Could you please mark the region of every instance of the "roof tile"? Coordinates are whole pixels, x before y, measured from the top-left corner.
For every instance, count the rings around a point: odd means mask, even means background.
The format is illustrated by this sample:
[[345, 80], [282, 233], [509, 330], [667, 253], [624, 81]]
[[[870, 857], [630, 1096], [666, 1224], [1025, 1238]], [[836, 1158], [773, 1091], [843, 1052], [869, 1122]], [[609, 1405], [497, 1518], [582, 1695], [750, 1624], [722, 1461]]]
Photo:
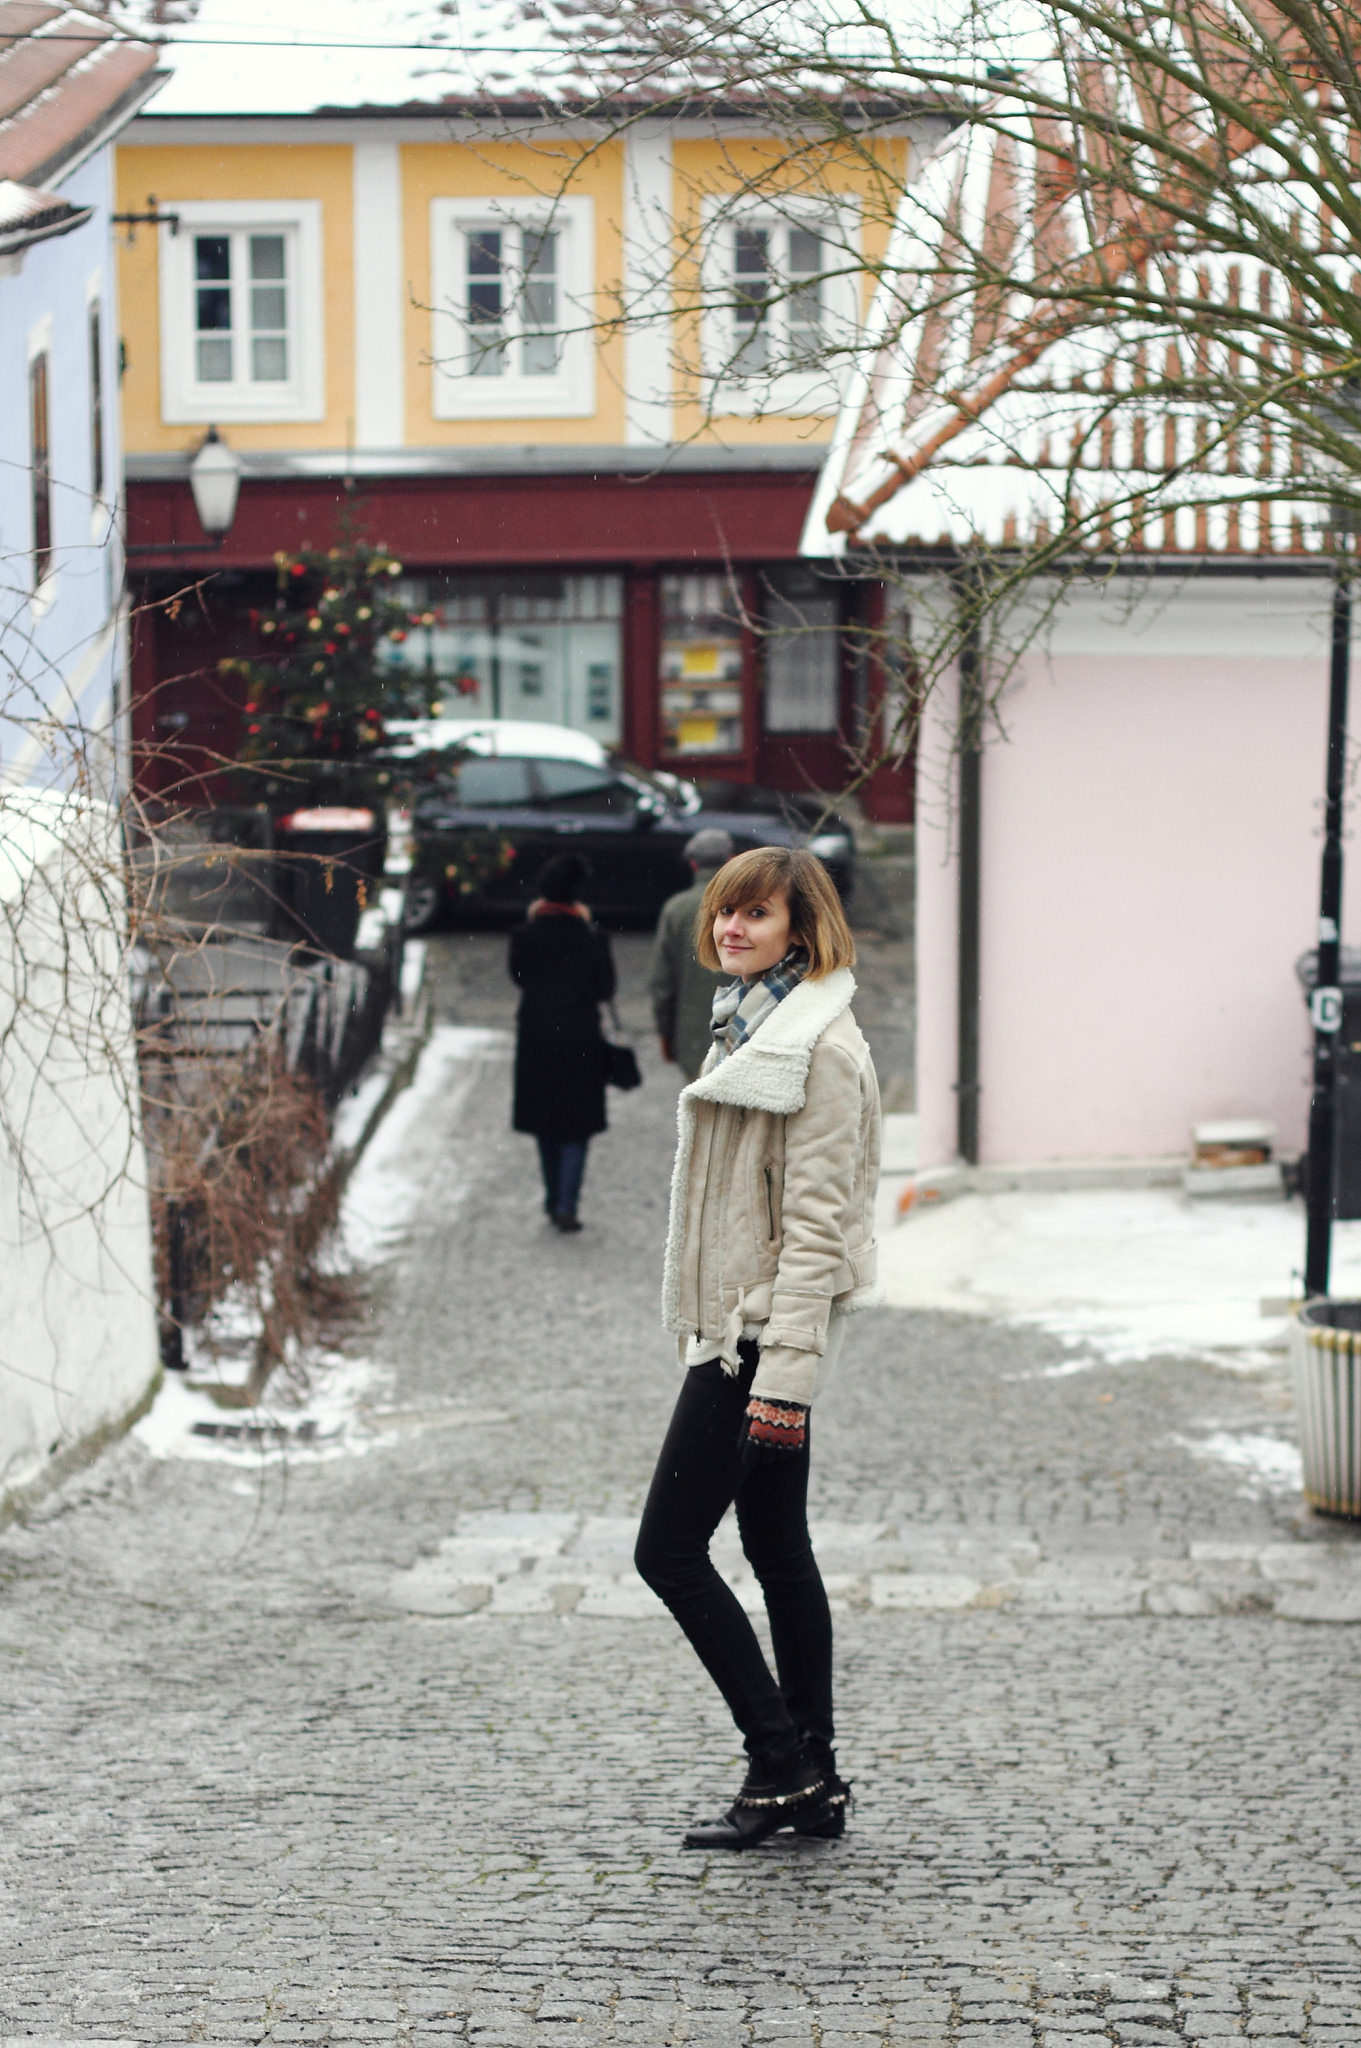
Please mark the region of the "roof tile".
[[102, 33], [86, 36], [75, 33], [59, 36], [33, 35], [10, 43], [0, 54], [0, 122], [8, 121], [108, 39]]
[[[87, 136], [134, 95], [139, 82], [155, 69], [158, 53], [153, 46], [105, 36], [94, 43], [75, 41], [63, 46], [72, 53], [72, 62], [0, 123], [0, 177], [39, 186], [57, 174]], [[4, 93], [6, 76], [16, 57], [0, 51], [0, 94]], [[88, 15], [71, 10], [68, 17], [73, 26], [100, 28]], [[17, 8], [0, 6], [0, 30]], [[24, 57], [35, 44], [24, 45]]]

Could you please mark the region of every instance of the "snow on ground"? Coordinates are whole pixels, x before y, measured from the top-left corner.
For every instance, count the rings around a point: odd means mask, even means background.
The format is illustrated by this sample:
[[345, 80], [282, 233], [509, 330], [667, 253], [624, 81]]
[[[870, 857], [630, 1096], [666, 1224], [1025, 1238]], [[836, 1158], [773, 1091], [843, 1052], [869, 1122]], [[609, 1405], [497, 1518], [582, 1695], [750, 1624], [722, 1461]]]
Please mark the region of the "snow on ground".
[[390, 1374], [369, 1362], [327, 1353], [309, 1361], [306, 1387], [299, 1387], [280, 1373], [272, 1378], [262, 1403], [256, 1408], [221, 1407], [203, 1385], [193, 1383], [176, 1373], [166, 1373], [151, 1410], [135, 1425], [133, 1435], [153, 1457], [225, 1462], [247, 1467], [304, 1459], [315, 1461], [364, 1452], [378, 1440], [374, 1433], [355, 1430], [361, 1411], [390, 1380]]
[[1199, 1439], [1179, 1438], [1175, 1439], [1196, 1458], [1222, 1462], [1242, 1470], [1248, 1483], [1241, 1490], [1251, 1497], [1262, 1487], [1271, 1492], [1299, 1492], [1303, 1484], [1303, 1469], [1300, 1451], [1294, 1444], [1263, 1433], [1214, 1431]]
[[[257, 1323], [250, 1305], [231, 1296], [211, 1318], [212, 1344], [188, 1342], [189, 1373], [167, 1373], [150, 1412], [135, 1426], [134, 1435], [153, 1456], [224, 1461], [245, 1466], [363, 1453], [379, 1440], [371, 1413], [391, 1377], [384, 1367], [325, 1351], [305, 1359], [298, 1373], [276, 1372], [259, 1407], [222, 1406], [209, 1387], [242, 1387], [249, 1375]], [[339, 1233], [343, 1258], [353, 1267], [395, 1256], [433, 1178], [455, 1176], [458, 1164], [449, 1151], [450, 1110], [473, 1085], [487, 1053], [508, 1056], [511, 1040], [503, 1031], [444, 1025], [432, 1033], [409, 1086], [398, 1096], [356, 1164], [342, 1198]]]
[[[1042, 1329], [1083, 1354], [1048, 1371], [1055, 1375], [1082, 1369], [1084, 1364], [1129, 1362], [1169, 1353], [1214, 1353], [1241, 1369], [1260, 1367], [1283, 1353], [1287, 1324], [1281, 1313], [1263, 1314], [1262, 1304], [1299, 1295], [1305, 1224], [1300, 1203], [1263, 1200], [1190, 1200], [1178, 1190], [1157, 1188], [972, 1194], [916, 1211], [881, 1240], [881, 1271], [890, 1305], [1000, 1317]], [[1361, 1222], [1335, 1226], [1332, 1293], [1361, 1296]]]
[[[436, 1177], [450, 1178], [458, 1169], [447, 1138], [461, 1101], [477, 1079], [479, 1057], [493, 1052], [509, 1057], [511, 1035], [503, 1030], [447, 1025], [436, 1028], [422, 1053], [413, 1082], [397, 1098], [367, 1146], [347, 1184], [341, 1215], [341, 1237], [347, 1257], [355, 1264], [370, 1264], [395, 1254], [420, 1203], [424, 1188]], [[446, 1105], [436, 1117], [429, 1113], [435, 1102]]]

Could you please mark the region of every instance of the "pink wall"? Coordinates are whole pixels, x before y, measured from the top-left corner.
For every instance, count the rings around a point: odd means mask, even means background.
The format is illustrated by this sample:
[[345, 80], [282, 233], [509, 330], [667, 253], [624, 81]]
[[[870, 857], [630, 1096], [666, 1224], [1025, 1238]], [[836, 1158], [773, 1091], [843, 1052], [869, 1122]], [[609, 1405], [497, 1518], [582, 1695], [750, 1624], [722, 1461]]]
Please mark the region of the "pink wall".
[[[1310, 1041], [1292, 962], [1312, 942], [1316, 920], [1327, 682], [1329, 590], [1325, 583], [1224, 579], [1157, 585], [1131, 606], [1125, 588], [1072, 595], [1001, 701], [1004, 734], [988, 744], [983, 769], [981, 1148], [985, 1163], [1176, 1154], [1185, 1150], [1192, 1121], [1236, 1114], [1272, 1117], [1285, 1150], [1303, 1146]], [[934, 788], [919, 791], [919, 1092], [923, 1163], [953, 1157], [956, 868], [940, 857], [949, 822], [937, 760]], [[1343, 931], [1353, 943], [1361, 932], [1361, 872], [1353, 870]]]

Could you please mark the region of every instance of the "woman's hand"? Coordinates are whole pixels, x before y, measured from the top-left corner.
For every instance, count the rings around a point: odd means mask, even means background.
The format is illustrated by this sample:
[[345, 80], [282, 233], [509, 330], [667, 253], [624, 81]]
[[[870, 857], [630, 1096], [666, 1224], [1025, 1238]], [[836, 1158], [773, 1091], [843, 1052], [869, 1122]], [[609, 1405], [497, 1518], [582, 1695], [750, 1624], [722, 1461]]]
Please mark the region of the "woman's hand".
[[806, 1443], [807, 1405], [755, 1397], [749, 1401], [745, 1412], [740, 1440], [745, 1458], [750, 1461], [777, 1458], [802, 1451]]

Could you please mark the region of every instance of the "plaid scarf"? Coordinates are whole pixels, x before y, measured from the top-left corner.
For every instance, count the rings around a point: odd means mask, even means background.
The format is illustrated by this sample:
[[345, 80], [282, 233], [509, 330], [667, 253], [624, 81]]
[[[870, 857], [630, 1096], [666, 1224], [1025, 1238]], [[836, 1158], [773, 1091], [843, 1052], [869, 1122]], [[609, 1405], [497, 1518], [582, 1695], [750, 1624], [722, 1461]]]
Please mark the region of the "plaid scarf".
[[712, 1004], [712, 1031], [719, 1050], [719, 1063], [745, 1043], [783, 1000], [807, 974], [809, 962], [805, 949], [796, 945], [765, 975], [749, 984], [739, 980], [718, 990]]

